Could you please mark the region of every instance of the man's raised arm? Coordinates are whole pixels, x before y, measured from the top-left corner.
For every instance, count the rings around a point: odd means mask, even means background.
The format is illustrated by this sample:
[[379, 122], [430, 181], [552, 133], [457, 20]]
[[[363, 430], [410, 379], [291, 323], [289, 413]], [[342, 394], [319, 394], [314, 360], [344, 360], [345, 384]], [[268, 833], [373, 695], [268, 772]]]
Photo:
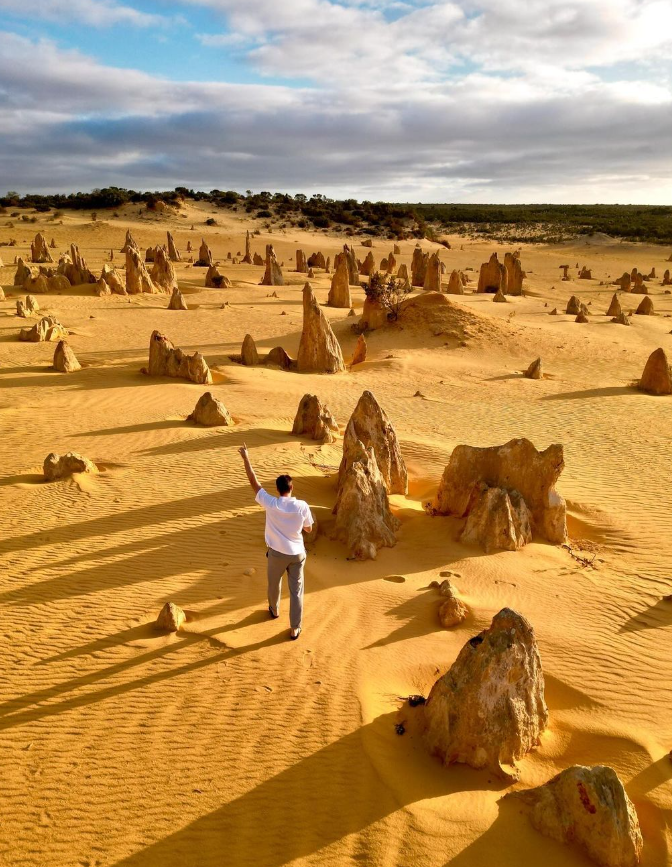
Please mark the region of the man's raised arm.
[[246, 444], [242, 444], [244, 445], [238, 450], [243, 460], [245, 470], [249, 482], [256, 495], [261, 488], [250, 462]]

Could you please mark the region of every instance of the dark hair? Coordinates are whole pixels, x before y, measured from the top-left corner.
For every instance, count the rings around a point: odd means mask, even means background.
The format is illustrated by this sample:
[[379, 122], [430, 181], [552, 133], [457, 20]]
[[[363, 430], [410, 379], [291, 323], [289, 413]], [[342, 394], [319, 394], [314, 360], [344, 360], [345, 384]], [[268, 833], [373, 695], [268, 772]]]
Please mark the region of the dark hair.
[[277, 477], [276, 482], [276, 487], [279, 493], [282, 495], [289, 493], [292, 489], [292, 478], [289, 474], [284, 474]]

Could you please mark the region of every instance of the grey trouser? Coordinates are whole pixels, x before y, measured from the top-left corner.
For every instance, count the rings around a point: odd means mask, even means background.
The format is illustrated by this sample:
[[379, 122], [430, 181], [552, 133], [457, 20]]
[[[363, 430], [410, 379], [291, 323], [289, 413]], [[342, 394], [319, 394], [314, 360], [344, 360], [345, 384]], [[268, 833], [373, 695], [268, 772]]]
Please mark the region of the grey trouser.
[[306, 554], [287, 555], [269, 548], [267, 552], [268, 565], [267, 569], [268, 579], [268, 603], [275, 611], [279, 610], [281, 595], [283, 574], [287, 571], [290, 596], [290, 625], [292, 629], [299, 629], [302, 624], [304, 584], [304, 566], [306, 559]]

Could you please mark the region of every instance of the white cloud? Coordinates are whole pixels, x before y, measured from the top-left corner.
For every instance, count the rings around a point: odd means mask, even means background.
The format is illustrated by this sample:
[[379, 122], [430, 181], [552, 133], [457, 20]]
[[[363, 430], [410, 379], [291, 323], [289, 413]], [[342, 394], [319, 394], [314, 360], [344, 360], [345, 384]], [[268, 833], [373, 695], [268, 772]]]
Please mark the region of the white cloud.
[[347, 5], [327, 0], [189, 0], [222, 13], [230, 32], [242, 34], [263, 43], [250, 53], [250, 60], [265, 74], [309, 77], [317, 81], [351, 83], [358, 81], [361, 88], [383, 81], [412, 82], [440, 77], [456, 65], [478, 65], [486, 70], [534, 73], [539, 65], [561, 70], [607, 67], [619, 62], [650, 62], [652, 58], [663, 58], [672, 48], [672, 4], [667, 0], [459, 0], [444, 0], [412, 5], [352, 0]]
[[95, 27], [106, 27], [118, 24], [126, 24], [144, 27], [156, 26], [165, 23], [165, 18], [161, 16], [142, 12], [130, 6], [115, 3], [111, 0], [0, 0], [0, 12], [2, 10], [35, 20], [60, 21], [72, 21]]
[[[80, 187], [115, 183], [146, 187], [176, 186], [280, 189], [374, 198], [492, 201], [664, 201], [672, 195], [669, 143], [672, 136], [672, 85], [661, 61], [672, 41], [670, 0], [418, 0], [393, 3], [381, 0], [189, 0], [221, 14], [224, 26], [216, 33], [193, 32], [205, 50], [229, 51], [276, 80], [301, 78], [312, 83], [306, 87], [169, 80], [137, 70], [112, 68], [79, 52], [62, 50], [52, 42], [0, 33], [0, 146], [7, 175], [29, 187], [48, 187], [56, 176], [63, 187]], [[129, 8], [83, 0], [68, 0], [70, 8], [82, 3], [118, 9]], [[23, 9], [39, 0], [21, 0]]]

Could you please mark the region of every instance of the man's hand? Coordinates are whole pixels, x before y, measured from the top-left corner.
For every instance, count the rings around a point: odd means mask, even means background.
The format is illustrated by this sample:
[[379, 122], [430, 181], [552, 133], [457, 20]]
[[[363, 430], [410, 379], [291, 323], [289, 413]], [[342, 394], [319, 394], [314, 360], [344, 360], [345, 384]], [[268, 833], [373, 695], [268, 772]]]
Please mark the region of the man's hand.
[[238, 450], [243, 460], [244, 465], [247, 477], [250, 484], [255, 493], [255, 494], [259, 491], [261, 487], [252, 468], [249, 458], [247, 446], [244, 442], [243, 445]]

